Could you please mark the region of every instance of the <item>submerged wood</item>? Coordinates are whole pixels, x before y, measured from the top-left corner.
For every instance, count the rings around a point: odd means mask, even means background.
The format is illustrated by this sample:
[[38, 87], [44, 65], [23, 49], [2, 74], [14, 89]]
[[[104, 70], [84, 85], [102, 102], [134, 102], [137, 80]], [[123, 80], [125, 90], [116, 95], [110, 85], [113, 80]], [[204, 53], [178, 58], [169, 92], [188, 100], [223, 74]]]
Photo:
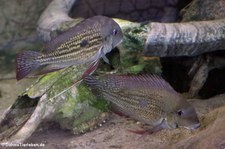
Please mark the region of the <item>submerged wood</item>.
[[149, 25], [146, 46], [144, 51], [144, 55], [149, 56], [158, 56], [162, 57], [177, 56], [194, 56], [208, 52], [211, 52], [217, 50], [225, 50], [225, 19], [218, 19], [220, 20], [204, 21], [187, 22], [181, 23], [150, 23]]
[[49, 41], [51, 38], [51, 32], [57, 29], [61, 26], [62, 26], [62, 23], [68, 22], [72, 22], [73, 20], [72, 18], [68, 16], [69, 12], [76, 1], [77, 0], [53, 0], [48, 6], [42, 14], [39, 19], [37, 23], [38, 24], [37, 29], [37, 31], [40, 37], [45, 41]]
[[194, 0], [181, 11], [182, 19], [180, 23], [174, 23], [170, 24], [164, 23], [150, 23], [149, 28], [148, 36], [146, 42], [146, 46], [145, 53], [148, 55], [153, 55], [162, 57], [175, 56], [194, 56], [214, 51], [223, 50], [225, 49], [225, 43], [224, 45], [225, 35], [224, 36], [225, 28], [225, 14], [224, 16], [225, 8], [225, 0], [217, 0], [213, 1], [209, 0]]

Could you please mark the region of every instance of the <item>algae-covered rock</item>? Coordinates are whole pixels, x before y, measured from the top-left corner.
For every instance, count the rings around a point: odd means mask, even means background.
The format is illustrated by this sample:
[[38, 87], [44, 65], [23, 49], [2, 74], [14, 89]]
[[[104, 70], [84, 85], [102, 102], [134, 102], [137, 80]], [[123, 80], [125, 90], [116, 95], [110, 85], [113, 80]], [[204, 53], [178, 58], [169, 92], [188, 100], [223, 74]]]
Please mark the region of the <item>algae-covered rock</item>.
[[225, 17], [223, 12], [225, 12], [225, 7], [222, 7], [225, 5], [225, 1], [223, 0], [216, 0], [212, 1], [208, 0], [195, 0], [193, 1], [192, 1], [191, 5], [182, 11], [183, 15], [183, 17], [182, 21], [185, 22], [191, 21], [208, 20], [212, 20], [221, 19]]
[[33, 98], [39, 96], [46, 94], [46, 100], [52, 105], [52, 109], [54, 109], [54, 113], [56, 120], [60, 123], [63, 128], [71, 129], [75, 133], [83, 133], [88, 130], [91, 129], [106, 119], [108, 115], [105, 111], [109, 108], [107, 107], [108, 103], [102, 100], [96, 99], [83, 83], [80, 84], [80, 79], [83, 73], [87, 68], [88, 64], [82, 65], [70, 67], [66, 69], [51, 73], [44, 76], [33, 86], [27, 91], [28, 96]]
[[[124, 38], [123, 42], [118, 46], [120, 55], [120, 64], [121, 72], [124, 73], [138, 74], [139, 73], [146, 73], [161, 74], [161, 68], [160, 59], [156, 57], [145, 57], [142, 53], [145, 47], [145, 44], [148, 31], [148, 23], [136, 23], [125, 20], [115, 19], [115, 20], [120, 26], [123, 32]], [[114, 59], [117, 60], [118, 62], [118, 59]]]
[[119, 47], [120, 53], [120, 58], [122, 66], [127, 67], [132, 66], [133, 64], [138, 62], [141, 56], [141, 54], [144, 48], [146, 36], [147, 36], [147, 30], [146, 25], [142, 25], [138, 23], [131, 22], [129, 21], [116, 19], [117, 22], [120, 26], [122, 30], [123, 34], [123, 41]]
[[[107, 101], [101, 99], [97, 99], [86, 85], [82, 83], [77, 88], [73, 88], [68, 92], [66, 93], [65, 98], [66, 98], [65, 102], [60, 105], [59, 109], [56, 111], [55, 118], [62, 128], [71, 130], [72, 132], [76, 134], [83, 133], [89, 130], [91, 130], [99, 125], [107, 119], [109, 115], [108, 110], [109, 106]], [[73, 95], [77, 95], [74, 98]]]

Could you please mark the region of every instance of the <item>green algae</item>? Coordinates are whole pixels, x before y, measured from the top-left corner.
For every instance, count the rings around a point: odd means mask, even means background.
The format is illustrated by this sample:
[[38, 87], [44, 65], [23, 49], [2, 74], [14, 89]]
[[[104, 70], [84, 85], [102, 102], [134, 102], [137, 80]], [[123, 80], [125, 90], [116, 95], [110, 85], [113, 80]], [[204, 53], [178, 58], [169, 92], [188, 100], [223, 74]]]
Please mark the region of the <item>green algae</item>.
[[27, 97], [31, 100], [37, 101], [44, 95], [46, 95], [46, 99], [49, 104], [52, 104], [56, 110], [54, 113], [55, 122], [56, 120], [60, 125], [63, 128], [71, 130], [75, 134], [83, 133], [95, 127], [100, 123], [106, 120], [108, 116], [107, 111], [109, 108], [109, 103], [104, 100], [98, 99], [94, 96], [90, 90], [84, 83], [80, 83], [80, 79], [83, 73], [87, 69], [87, 65], [81, 65], [77, 66], [73, 66], [62, 70], [47, 74], [41, 77], [29, 88], [22, 94], [23, 98]]
[[[56, 121], [58, 121], [62, 128], [71, 130], [74, 134], [77, 134], [86, 132], [86, 131], [94, 129], [95, 126], [105, 120], [108, 116], [107, 112], [109, 108], [109, 104], [106, 100], [97, 99], [97, 97], [93, 95], [91, 91], [85, 84], [81, 83], [77, 88], [73, 88], [74, 92], [72, 95], [71, 92], [67, 92], [66, 97], [65, 95], [66, 100], [60, 107], [57, 111], [56, 116], [55, 114]], [[76, 97], [71, 96], [76, 94]]]
[[125, 67], [128, 67], [133, 65], [138, 62], [140, 56], [144, 48], [145, 42], [147, 35], [147, 24], [141, 24], [128, 21], [121, 20], [117, 19], [116, 21], [118, 22], [121, 27], [124, 37], [123, 41], [120, 46], [119, 44], [120, 53], [120, 57], [121, 65]]

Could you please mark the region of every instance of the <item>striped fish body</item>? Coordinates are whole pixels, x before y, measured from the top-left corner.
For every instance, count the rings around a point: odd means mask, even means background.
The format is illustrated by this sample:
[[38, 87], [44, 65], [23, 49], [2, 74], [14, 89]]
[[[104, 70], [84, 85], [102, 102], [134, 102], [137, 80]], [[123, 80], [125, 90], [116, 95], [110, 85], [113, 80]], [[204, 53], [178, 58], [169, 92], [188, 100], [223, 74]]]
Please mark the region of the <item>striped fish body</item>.
[[171, 128], [184, 127], [193, 129], [199, 127], [199, 121], [196, 113], [193, 107], [185, 100], [164, 80], [160, 77], [152, 75], [140, 76], [131, 76], [109, 75], [97, 77], [92, 76], [88, 76], [84, 79], [87, 85], [89, 85], [93, 92], [101, 96], [105, 99], [110, 101], [125, 114], [135, 119], [140, 121], [157, 127], [159, 126], [163, 128]]
[[87, 63], [93, 63], [97, 61], [102, 57], [104, 58], [106, 53], [108, 53], [122, 41], [122, 32], [118, 24], [113, 20], [109, 18], [102, 16], [96, 16], [85, 20], [75, 26], [57, 37], [45, 45], [44, 49], [42, 53], [31, 51], [25, 51], [18, 54], [17, 59], [17, 79], [19, 80], [28, 75], [31, 71], [39, 69], [43, 72], [49, 72], [67, 67], [73, 65], [77, 65]]
[[163, 118], [166, 117], [166, 111], [164, 110], [166, 107], [165, 103], [162, 102], [159, 98], [157, 94], [157, 91], [145, 88], [141, 90], [134, 89], [121, 91], [117, 92], [99, 92], [99, 94], [103, 96], [105, 100], [106, 99], [112, 102], [116, 107], [116, 109], [125, 114], [139, 121], [143, 122], [147, 124], [154, 125], [154, 126], [160, 124]]

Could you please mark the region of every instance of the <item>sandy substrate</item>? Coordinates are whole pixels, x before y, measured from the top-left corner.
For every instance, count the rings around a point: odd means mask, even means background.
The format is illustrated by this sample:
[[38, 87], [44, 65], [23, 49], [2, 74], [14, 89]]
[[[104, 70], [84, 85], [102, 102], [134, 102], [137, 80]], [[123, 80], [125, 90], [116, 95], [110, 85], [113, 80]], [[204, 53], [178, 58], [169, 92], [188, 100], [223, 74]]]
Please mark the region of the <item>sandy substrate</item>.
[[131, 130], [138, 130], [142, 129], [142, 125], [141, 125], [134, 121], [130, 119], [116, 115], [114, 114], [108, 122], [102, 126], [90, 132], [86, 133], [82, 135], [74, 135], [67, 131], [61, 130], [58, 126], [54, 124], [50, 124], [52, 128], [45, 129], [47, 128], [37, 130], [27, 141], [27, 143], [42, 143], [46, 146], [42, 148], [55, 149], [67, 148], [88, 149], [114, 149], [118, 148], [125, 149], [147, 149], [163, 148], [174, 143], [175, 143], [185, 137], [192, 135], [197, 132], [193, 132], [186, 130], [177, 129], [171, 130], [163, 130], [160, 132], [150, 135], [149, 134], [143, 135], [136, 134], [128, 131]]

